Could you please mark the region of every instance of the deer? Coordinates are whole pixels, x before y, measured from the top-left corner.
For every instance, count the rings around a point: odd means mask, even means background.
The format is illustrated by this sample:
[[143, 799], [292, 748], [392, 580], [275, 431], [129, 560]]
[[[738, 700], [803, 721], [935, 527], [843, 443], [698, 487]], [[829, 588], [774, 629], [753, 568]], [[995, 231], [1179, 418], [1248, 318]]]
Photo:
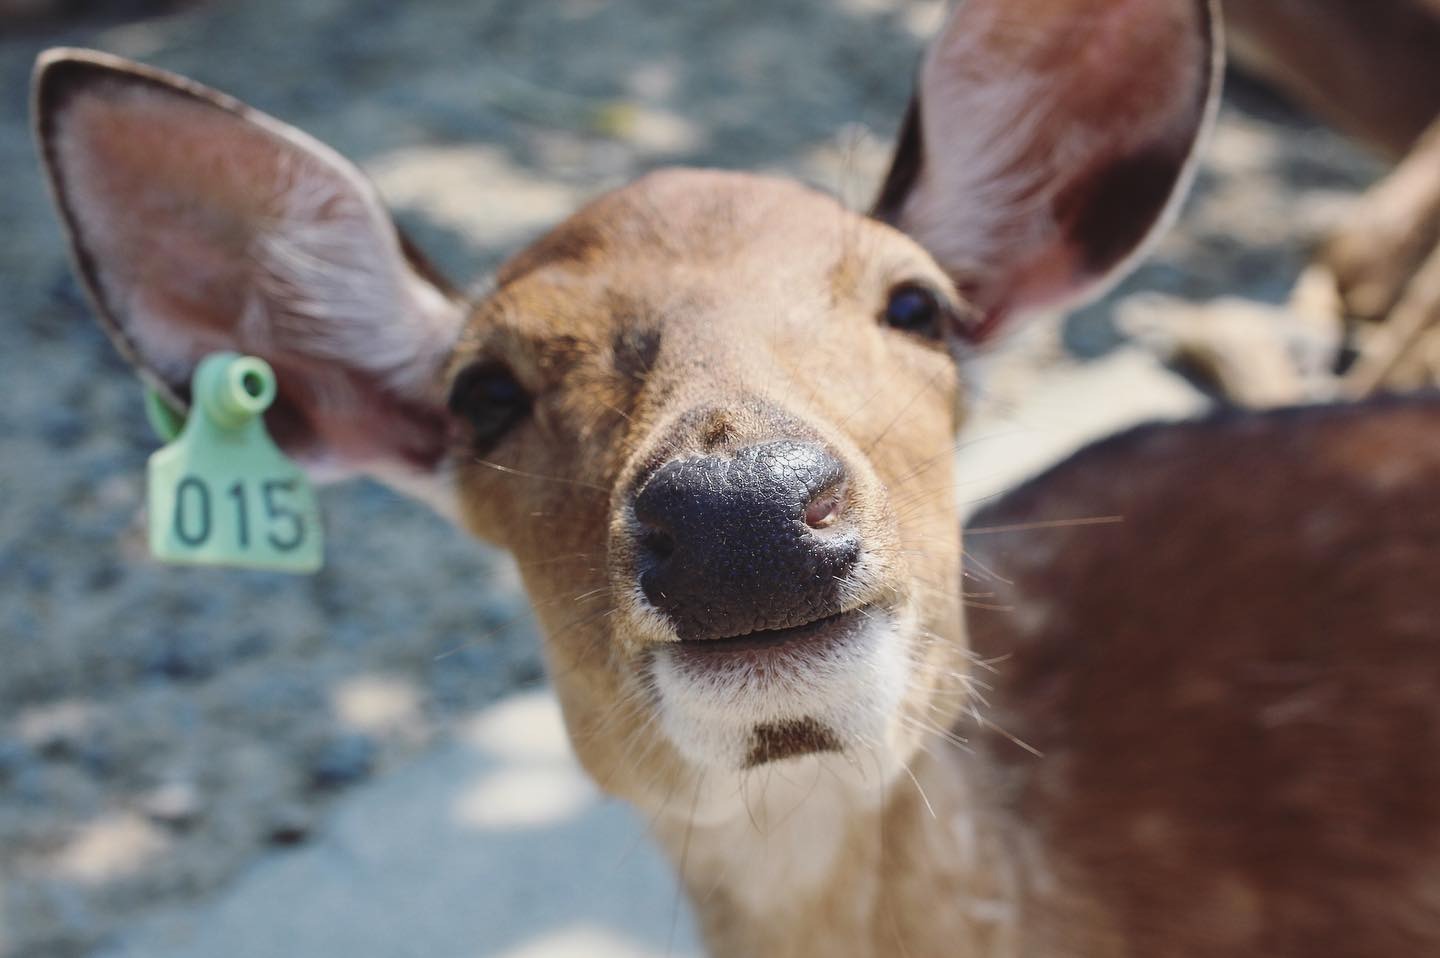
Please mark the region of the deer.
[[[1226, 402], [1257, 405], [1339, 395], [1353, 399], [1440, 383], [1440, 106], [1440, 3], [1435, 0], [1390, 0], [1360, 5], [1344, 0], [1223, 0], [1230, 59], [1394, 166], [1322, 238], [1278, 318], [1228, 302], [1159, 318], [1151, 308], [1141, 323], [1158, 325], [1160, 338], [1178, 342], [1177, 357]], [[1288, 337], [1274, 329], [1298, 320]], [[1307, 362], [1295, 353], [1318, 353]]]
[[265, 358], [279, 379], [267, 426], [288, 453], [323, 477], [379, 476], [513, 554], [541, 627], [546, 665], [577, 758], [599, 787], [642, 813], [694, 906], [708, 951], [717, 956], [1414, 956], [1440, 948], [1440, 648], [1436, 641], [1440, 401], [1426, 396], [1148, 425], [1085, 450], [962, 523], [952, 451], [975, 397], [974, 362], [1010, 329], [1099, 294], [1133, 266], [1175, 213], [1214, 114], [1221, 57], [1215, 6], [1203, 0], [972, 0], [956, 6], [926, 53], [883, 188], [865, 213], [785, 178], [707, 169], [661, 169], [595, 199], [513, 257], [474, 295], [449, 284], [399, 231], [359, 170], [307, 134], [188, 79], [92, 50], [55, 49], [40, 56], [33, 85], [36, 140], [83, 285], [114, 344], [178, 410], [200, 358], [227, 349]]

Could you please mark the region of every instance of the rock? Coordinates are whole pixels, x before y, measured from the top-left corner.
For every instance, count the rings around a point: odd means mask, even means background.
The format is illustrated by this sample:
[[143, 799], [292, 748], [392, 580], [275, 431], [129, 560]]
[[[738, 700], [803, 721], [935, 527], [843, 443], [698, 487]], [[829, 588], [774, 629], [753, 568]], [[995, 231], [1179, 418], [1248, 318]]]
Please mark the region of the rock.
[[152, 821], [177, 829], [187, 828], [195, 823], [204, 813], [204, 799], [200, 790], [193, 782], [186, 780], [174, 780], [161, 785], [145, 796], [141, 802], [141, 808]]
[[274, 810], [267, 824], [266, 839], [270, 844], [281, 846], [295, 846], [303, 843], [310, 838], [314, 827], [314, 817], [311, 811], [304, 806], [296, 803], [285, 803]]
[[310, 774], [312, 783], [320, 789], [334, 789], [346, 787], [367, 778], [373, 772], [378, 756], [378, 746], [370, 736], [359, 733], [342, 733], [323, 743], [314, 754], [310, 762]]
[[155, 643], [149, 650], [142, 667], [145, 672], [151, 675], [182, 681], [198, 681], [208, 678], [216, 671], [217, 657], [210, 641], [193, 633], [183, 632], [157, 637]]
[[18, 717], [17, 725], [24, 744], [45, 757], [55, 759], [73, 759], [84, 750], [95, 734], [98, 713], [94, 706], [77, 699], [66, 699], [31, 708]]
[[55, 448], [62, 451], [73, 449], [85, 439], [89, 431], [89, 425], [74, 409], [57, 405], [45, 410], [36, 426], [42, 437]]

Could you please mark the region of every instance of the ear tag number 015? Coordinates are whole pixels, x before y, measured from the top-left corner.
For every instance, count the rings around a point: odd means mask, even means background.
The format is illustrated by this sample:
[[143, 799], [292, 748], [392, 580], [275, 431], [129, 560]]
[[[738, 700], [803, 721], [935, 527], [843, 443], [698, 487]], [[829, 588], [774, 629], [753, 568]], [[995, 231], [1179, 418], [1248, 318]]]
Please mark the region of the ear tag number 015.
[[169, 444], [151, 455], [148, 465], [149, 540], [152, 554], [162, 562], [227, 566], [301, 573], [318, 571], [324, 555], [316, 496], [301, 469], [284, 456], [266, 432], [261, 415], [276, 398], [276, 377], [270, 366], [259, 358], [219, 352], [202, 360], [192, 379], [192, 409], [184, 420], [152, 390], [147, 395], [147, 409], [152, 425]]

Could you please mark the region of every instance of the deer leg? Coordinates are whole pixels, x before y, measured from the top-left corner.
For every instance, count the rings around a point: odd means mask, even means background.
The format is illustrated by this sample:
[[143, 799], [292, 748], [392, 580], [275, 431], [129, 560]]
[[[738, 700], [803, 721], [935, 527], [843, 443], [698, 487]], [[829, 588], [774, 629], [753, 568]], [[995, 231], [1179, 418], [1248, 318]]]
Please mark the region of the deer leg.
[[[1344, 0], [1224, 0], [1232, 58], [1323, 119], [1379, 151], [1401, 159], [1398, 166], [1361, 198], [1344, 223], [1324, 242], [1285, 306], [1266, 321], [1260, 311], [1225, 302], [1189, 308], [1190, 322], [1170, 332], [1165, 351], [1178, 366], [1200, 373], [1213, 391], [1243, 405], [1268, 405], [1280, 397], [1291, 401], [1334, 394], [1362, 396], [1378, 390], [1414, 388], [1440, 378], [1440, 183], [1440, 0], [1390, 0], [1362, 5]], [[1359, 355], [1340, 383], [1302, 359], [1295, 343], [1337, 344], [1344, 339]], [[1274, 360], [1287, 358], [1292, 370], [1281, 373]]]
[[1412, 388], [1434, 379], [1423, 374], [1425, 364], [1421, 359], [1430, 333], [1440, 322], [1440, 123], [1438, 119], [1396, 170], [1365, 194], [1350, 219], [1323, 245], [1311, 270], [1331, 285], [1338, 314], [1351, 328], [1360, 358], [1346, 379], [1346, 392], [1356, 396], [1387, 388]]

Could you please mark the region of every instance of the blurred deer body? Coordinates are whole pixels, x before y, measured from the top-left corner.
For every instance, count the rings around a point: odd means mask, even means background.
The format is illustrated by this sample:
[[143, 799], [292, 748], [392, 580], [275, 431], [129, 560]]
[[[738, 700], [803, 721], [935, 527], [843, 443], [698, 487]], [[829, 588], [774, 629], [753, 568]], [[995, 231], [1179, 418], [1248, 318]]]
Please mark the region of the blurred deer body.
[[1436, 0], [1392, 0], [1359, 4], [1346, 0], [1223, 0], [1230, 54], [1242, 65], [1262, 75], [1340, 129], [1397, 158], [1409, 151], [1440, 113], [1440, 5]]
[[[1219, 415], [1195, 423], [1147, 426], [1096, 444], [971, 518], [966, 555], [988, 607], [969, 610], [966, 631], [978, 656], [995, 659], [990, 718], [1045, 756], [1041, 762], [1000, 735], [986, 736], [978, 762], [1003, 813], [1028, 830], [1061, 902], [1032, 887], [1029, 914], [1050, 912], [1078, 887], [1092, 911], [1113, 921], [1097, 943], [1083, 929], [1037, 954], [1400, 956], [1431, 953], [1440, 939], [1440, 905], [1433, 882], [1440, 845], [1440, 723], [1440, 601], [1432, 588], [1440, 544], [1440, 397], [1433, 395], [1373, 403]], [[1036, 521], [1121, 516], [1110, 525]]]
[[[1371, 189], [1320, 246], [1310, 268], [1295, 289], [1292, 309], [1331, 336], [1345, 335], [1360, 358], [1339, 387], [1349, 397], [1440, 384], [1440, 3], [1435, 0], [1388, 0], [1363, 4], [1346, 0], [1224, 0], [1230, 53], [1239, 64], [1264, 78], [1319, 117], [1398, 163], [1395, 170]], [[1227, 372], [1223, 361], [1214, 372], [1220, 391], [1237, 401], [1277, 391], [1245, 371], [1243, 361]], [[1207, 334], [1224, 353], [1240, 351], [1202, 328], [1189, 350], [1191, 360], [1207, 351]], [[1294, 401], [1307, 392], [1303, 387], [1278, 387]]]
[[[1287, 956], [1316, 954], [1310, 926], [1280, 910], [1267, 926], [1273, 875], [1249, 870], [1189, 911], [1172, 903], [1173, 935], [1160, 939], [1141, 901], [1113, 891], [1135, 841], [1092, 856], [1088, 838], [1132, 825], [1093, 805], [1102, 822], [1059, 822], [1039, 800], [1082, 809], [1091, 751], [1024, 769], [986, 742], [972, 758], [963, 740], [993, 726], [974, 689], [985, 678], [965, 640], [952, 441], [968, 407], [966, 359], [1007, 323], [1096, 294], [1134, 261], [1174, 207], [1212, 112], [1217, 64], [1210, 6], [1197, 0], [971, 0], [957, 8], [928, 57], [891, 175], [871, 217], [786, 180], [715, 171], [663, 170], [597, 199], [504, 265], [486, 296], [469, 302], [437, 278], [389, 222], [372, 188], [342, 159], [297, 131], [184, 79], [89, 51], [52, 51], [37, 69], [37, 133], [56, 198], [99, 318], [124, 352], [179, 403], [188, 371], [209, 350], [230, 348], [265, 356], [280, 374], [270, 429], [292, 454], [330, 473], [371, 472], [410, 489], [515, 555], [544, 632], [547, 661], [577, 756], [602, 788], [637, 805], [673, 858], [716, 955], [1210, 956], [1258, 941]], [[1386, 955], [1385, 916], [1352, 908], [1347, 876], [1334, 875], [1335, 900], [1373, 955]], [[1001, 727], [1049, 719], [1053, 698], [1000, 695]], [[1178, 631], [1154, 649], [1180, 668], [1208, 639]], [[1440, 942], [1440, 915], [1417, 905], [1414, 940]], [[1145, 492], [1175, 508], [1177, 476], [1160, 472]], [[1295, 796], [1317, 829], [1328, 819], [1325, 795]], [[1041, 631], [1046, 616], [1018, 600], [1014, 623]], [[1215, 546], [1189, 536], [1172, 547], [1203, 562]], [[1125, 689], [1094, 708], [1125, 714]], [[1285, 433], [1282, 420], [1255, 420], [1262, 437]], [[1085, 608], [1051, 617], [1082, 628]], [[1266, 621], [1288, 628], [1283, 601]], [[1167, 879], [1186, 889], [1183, 858]], [[1369, 503], [1344, 506], [1363, 526]], [[1052, 553], [1056, 577], [1078, 571]], [[1244, 839], [1265, 821], [1233, 823]]]

